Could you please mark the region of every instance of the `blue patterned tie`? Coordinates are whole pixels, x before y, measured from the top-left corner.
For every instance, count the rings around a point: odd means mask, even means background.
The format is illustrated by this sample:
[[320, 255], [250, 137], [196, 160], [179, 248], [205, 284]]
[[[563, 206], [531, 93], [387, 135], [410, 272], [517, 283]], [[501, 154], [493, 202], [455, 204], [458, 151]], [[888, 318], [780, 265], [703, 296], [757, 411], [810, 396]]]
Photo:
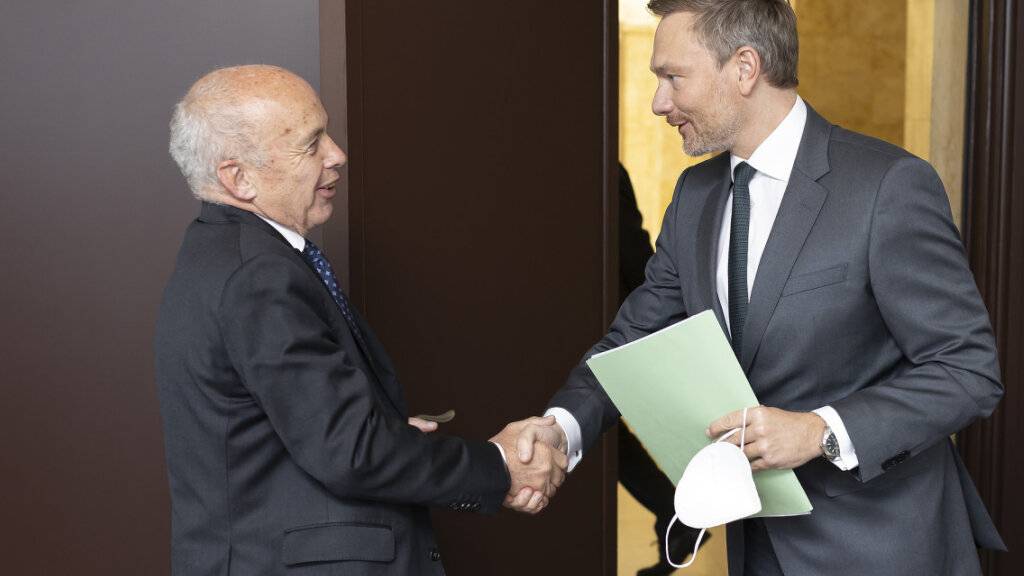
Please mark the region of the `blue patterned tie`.
[[358, 326], [352, 313], [351, 307], [346, 297], [338, 285], [336, 277], [330, 264], [319, 248], [312, 242], [306, 239], [303, 255], [317, 272], [348, 324], [355, 338], [368, 355], [368, 349]]
[[728, 285], [729, 317], [732, 347], [737, 358], [741, 357], [744, 327], [747, 316], [748, 298], [748, 242], [750, 211], [749, 182], [757, 171], [744, 161], [735, 167], [734, 176], [732, 213], [728, 262]]

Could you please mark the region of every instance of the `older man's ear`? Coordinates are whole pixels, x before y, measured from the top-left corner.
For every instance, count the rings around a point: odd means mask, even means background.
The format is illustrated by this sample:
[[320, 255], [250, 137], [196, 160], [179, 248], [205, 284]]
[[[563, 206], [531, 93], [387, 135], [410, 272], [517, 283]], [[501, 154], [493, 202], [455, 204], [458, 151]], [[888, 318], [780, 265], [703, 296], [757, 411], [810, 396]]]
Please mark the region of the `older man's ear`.
[[256, 198], [256, 190], [248, 178], [245, 170], [241, 164], [237, 159], [229, 159], [220, 162], [217, 167], [217, 176], [219, 181], [224, 189], [233, 199], [245, 202], [250, 202]]

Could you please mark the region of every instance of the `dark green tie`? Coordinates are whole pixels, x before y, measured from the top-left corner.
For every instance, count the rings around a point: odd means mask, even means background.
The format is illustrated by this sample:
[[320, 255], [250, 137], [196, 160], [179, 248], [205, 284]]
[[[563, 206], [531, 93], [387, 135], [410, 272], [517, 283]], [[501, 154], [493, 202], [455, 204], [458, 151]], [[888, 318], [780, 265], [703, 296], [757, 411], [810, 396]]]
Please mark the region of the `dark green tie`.
[[737, 358], [741, 357], [744, 327], [747, 315], [748, 299], [747, 273], [750, 205], [749, 182], [757, 171], [746, 163], [741, 161], [734, 170], [733, 194], [728, 267], [728, 295], [729, 317], [732, 347]]

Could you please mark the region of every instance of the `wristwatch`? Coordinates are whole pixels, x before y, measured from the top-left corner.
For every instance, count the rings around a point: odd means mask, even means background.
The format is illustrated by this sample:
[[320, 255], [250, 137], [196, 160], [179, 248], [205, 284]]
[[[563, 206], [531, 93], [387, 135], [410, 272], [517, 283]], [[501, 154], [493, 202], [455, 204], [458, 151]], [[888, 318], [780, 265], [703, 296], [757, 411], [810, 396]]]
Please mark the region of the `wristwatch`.
[[821, 443], [822, 455], [825, 459], [833, 463], [837, 462], [840, 458], [840, 449], [838, 441], [834, 433], [828, 425], [826, 425], [824, 431]]

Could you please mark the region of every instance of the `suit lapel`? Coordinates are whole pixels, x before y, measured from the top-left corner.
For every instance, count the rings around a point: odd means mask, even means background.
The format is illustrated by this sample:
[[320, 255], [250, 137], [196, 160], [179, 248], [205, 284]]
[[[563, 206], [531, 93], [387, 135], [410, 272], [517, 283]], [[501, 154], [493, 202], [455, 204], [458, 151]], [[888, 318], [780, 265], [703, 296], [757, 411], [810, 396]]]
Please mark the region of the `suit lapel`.
[[[391, 372], [383, 368], [381, 360], [382, 355], [382, 347], [375, 337], [367, 324], [355, 308], [350, 305], [352, 316], [366, 343], [365, 347], [352, 331], [337, 305], [333, 300], [315, 269], [303, 256], [296, 251], [300, 260], [306, 265], [328, 296], [327, 300], [340, 319], [342, 324], [349, 328], [350, 337], [356, 349], [361, 355], [373, 378], [384, 392], [387, 399], [401, 416], [405, 417], [405, 408], [399, 385]], [[374, 354], [373, 348], [377, 349], [381, 354]]]
[[368, 364], [374, 372], [377, 380], [388, 399], [401, 416], [405, 417], [407, 412], [401, 388], [394, 373], [390, 369], [392, 362], [386, 354], [382, 345], [366, 322], [357, 311], [352, 309], [353, 317], [363, 335], [367, 345], [371, 349], [363, 352]]
[[[353, 308], [353, 316], [364, 337], [368, 339], [367, 346], [373, 350], [366, 349], [352, 333], [351, 338], [369, 370], [373, 379], [377, 381], [387, 399], [403, 418], [407, 415], [400, 387], [394, 374], [389, 368], [391, 362], [384, 353], [381, 345], [360, 315]], [[313, 279], [327, 292], [327, 289], [313, 266], [276, 230], [267, 222], [250, 212], [229, 206], [213, 204], [203, 202], [199, 220], [207, 222], [239, 222], [257, 227], [282, 243], [309, 269]], [[328, 301], [335, 309], [342, 322], [347, 326], [347, 322], [328, 293]]]
[[718, 157], [720, 165], [713, 170], [718, 174], [714, 180], [716, 184], [706, 199], [698, 229], [697, 246], [698, 286], [701, 294], [710, 305], [727, 337], [729, 334], [722, 307], [717, 295], [716, 284], [718, 253], [718, 242], [725, 208], [731, 184], [729, 154], [723, 154]]
[[828, 190], [816, 182], [829, 171], [828, 149], [831, 126], [808, 105], [806, 125], [787, 188], [759, 264], [749, 303], [740, 362], [745, 372], [749, 371], [781, 295], [784, 286], [828, 195]]

